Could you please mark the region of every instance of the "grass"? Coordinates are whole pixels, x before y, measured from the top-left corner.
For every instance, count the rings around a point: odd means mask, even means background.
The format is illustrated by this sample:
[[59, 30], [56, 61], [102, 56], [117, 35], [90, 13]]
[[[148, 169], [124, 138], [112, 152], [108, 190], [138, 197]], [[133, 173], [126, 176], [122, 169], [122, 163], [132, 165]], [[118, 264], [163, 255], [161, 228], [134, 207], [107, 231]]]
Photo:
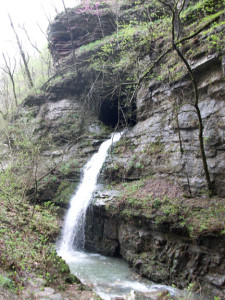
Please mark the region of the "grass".
[[160, 179], [150, 177], [144, 179], [113, 186], [114, 189], [121, 191], [121, 195], [113, 205], [113, 209], [120, 213], [127, 218], [134, 216], [144, 217], [151, 220], [158, 226], [163, 223], [168, 223], [171, 227], [179, 229], [185, 234], [192, 238], [196, 238], [203, 235], [215, 235], [220, 236], [225, 234], [225, 225], [224, 221], [225, 209], [225, 199], [215, 197], [211, 199], [203, 197], [195, 198], [186, 198], [181, 189], [170, 182]]
[[90, 51], [94, 51], [102, 49], [100, 50], [104, 51], [106, 47], [106, 45], [113, 45], [116, 41], [119, 43], [125, 42], [125, 39], [130, 38], [136, 35], [145, 35], [148, 33], [148, 29], [149, 25], [146, 23], [139, 23], [141, 24], [136, 24], [134, 25], [130, 24], [125, 26], [125, 25], [121, 26], [119, 25], [120, 29], [116, 32], [111, 35], [105, 37], [88, 44], [82, 46], [77, 49], [76, 54], [79, 56]]
[[14, 290], [15, 288], [14, 282], [9, 278], [0, 274], [0, 286], [2, 286], [4, 288], [11, 289], [9, 290]]

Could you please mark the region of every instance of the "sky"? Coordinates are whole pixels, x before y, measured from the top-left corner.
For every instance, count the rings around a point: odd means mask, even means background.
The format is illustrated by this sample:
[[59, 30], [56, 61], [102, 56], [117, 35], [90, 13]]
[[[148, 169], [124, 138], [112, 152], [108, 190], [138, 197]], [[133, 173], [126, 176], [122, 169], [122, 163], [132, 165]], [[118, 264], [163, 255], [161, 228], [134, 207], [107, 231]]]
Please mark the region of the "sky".
[[[59, 13], [64, 10], [63, 7], [62, 0], [1, 0], [0, 19], [0, 65], [2, 62], [2, 53], [8, 53], [10, 57], [15, 57], [13, 56], [18, 55], [18, 51], [13, 32], [10, 26], [8, 14], [10, 15], [16, 28], [19, 25], [23, 26], [24, 25], [33, 43], [35, 42], [39, 49], [43, 48], [47, 43], [46, 39], [44, 35], [39, 28], [37, 22], [44, 32], [46, 32], [49, 20], [53, 20], [56, 14], [56, 9]], [[80, 0], [64, 0], [66, 7], [73, 7], [79, 4]], [[33, 48], [29, 45], [29, 41], [25, 45], [27, 51], [31, 53], [34, 52]], [[18, 29], [18, 34], [19, 32], [22, 38], [23, 32], [21, 29]], [[25, 42], [25, 37], [23, 37], [23, 38]]]

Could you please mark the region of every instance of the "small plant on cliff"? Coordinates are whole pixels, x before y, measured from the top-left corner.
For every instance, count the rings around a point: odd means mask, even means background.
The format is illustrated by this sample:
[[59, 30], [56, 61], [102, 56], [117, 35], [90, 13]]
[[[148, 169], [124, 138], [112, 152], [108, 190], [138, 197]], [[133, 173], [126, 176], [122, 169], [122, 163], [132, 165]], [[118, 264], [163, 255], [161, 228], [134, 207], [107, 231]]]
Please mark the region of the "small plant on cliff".
[[[198, 132], [199, 146], [202, 160], [203, 168], [205, 175], [209, 195], [212, 196], [213, 192], [213, 185], [210, 176], [208, 164], [205, 151], [204, 139], [203, 130], [203, 120], [201, 114], [199, 103], [199, 93], [196, 75], [192, 69], [190, 64], [183, 51], [181, 46], [186, 42], [191, 40], [196, 37], [207, 28], [213, 24], [224, 13], [223, 6], [221, 4], [216, 8], [219, 12], [205, 19], [203, 24], [201, 24], [197, 30], [191, 32], [185, 33], [184, 25], [181, 20], [181, 14], [186, 6], [191, 5], [185, 0], [180, 1], [176, 0], [167, 1], [161, 0], [157, 1], [163, 5], [165, 10], [171, 14], [171, 46], [165, 50], [162, 54], [159, 55], [143, 75], [139, 79], [138, 85], [140, 85], [143, 79], [147, 76], [152, 73], [154, 67], [161, 64], [164, 58], [174, 51], [185, 67], [187, 72], [189, 75], [191, 82], [194, 96], [194, 100], [190, 104], [194, 109], [197, 116], [198, 124]], [[206, 9], [209, 6], [205, 5]], [[211, 10], [209, 13], [212, 14]]]

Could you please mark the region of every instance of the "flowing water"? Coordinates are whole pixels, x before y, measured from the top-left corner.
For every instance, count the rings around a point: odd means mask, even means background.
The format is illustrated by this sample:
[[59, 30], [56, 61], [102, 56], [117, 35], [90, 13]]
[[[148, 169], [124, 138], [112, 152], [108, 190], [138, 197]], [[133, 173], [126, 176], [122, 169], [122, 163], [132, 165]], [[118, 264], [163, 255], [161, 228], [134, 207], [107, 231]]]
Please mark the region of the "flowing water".
[[122, 133], [116, 133], [112, 135], [110, 139], [102, 143], [97, 153], [95, 153], [87, 163], [84, 168], [83, 173], [83, 178], [78, 189], [71, 199], [69, 208], [66, 216], [64, 222], [62, 233], [62, 237], [59, 246], [59, 254], [62, 256], [66, 255], [74, 249], [83, 249], [84, 241], [84, 230], [85, 214], [88, 206], [91, 200], [92, 195], [96, 188], [98, 175], [104, 162], [106, 158], [109, 147], [120, 139]]
[[177, 295], [177, 290], [171, 287], [162, 285], [158, 285], [146, 279], [142, 278], [130, 268], [124, 260], [120, 258], [107, 257], [99, 254], [90, 253], [78, 251], [72, 251], [63, 257], [67, 262], [72, 273], [76, 275], [82, 282], [91, 286], [92, 288], [102, 299], [107, 300], [118, 297], [122, 297], [129, 300], [134, 299], [132, 295], [133, 291], [146, 295], [153, 292], [168, 290], [171, 295]]
[[149, 292], [164, 289], [169, 290], [172, 295], [177, 293], [175, 289], [171, 287], [153, 284], [152, 282], [143, 279], [130, 269], [126, 263], [122, 259], [106, 257], [98, 254], [87, 253], [83, 251], [84, 239], [84, 232], [85, 216], [86, 210], [92, 198], [92, 195], [96, 188], [98, 175], [106, 158], [108, 150], [113, 143], [118, 142], [122, 134], [116, 133], [108, 140], [102, 143], [97, 153], [92, 156], [85, 166], [83, 172], [83, 177], [79, 186], [76, 192], [71, 199], [69, 208], [64, 221], [61, 238], [58, 247], [58, 253], [68, 264], [72, 273], [76, 275], [83, 283], [93, 286], [93, 290], [105, 300], [109, 300], [113, 297], [126, 297], [126, 299], [133, 299], [131, 295], [133, 291], [144, 292]]

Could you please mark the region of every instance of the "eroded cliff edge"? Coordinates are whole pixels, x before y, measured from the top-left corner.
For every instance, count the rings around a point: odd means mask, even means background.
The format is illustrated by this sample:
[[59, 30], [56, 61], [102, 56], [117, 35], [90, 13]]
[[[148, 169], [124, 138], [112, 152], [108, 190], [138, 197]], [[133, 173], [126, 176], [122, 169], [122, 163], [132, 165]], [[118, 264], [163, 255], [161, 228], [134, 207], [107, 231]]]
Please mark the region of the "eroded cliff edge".
[[[71, 182], [74, 188], [80, 176], [79, 169], [109, 132], [117, 128], [128, 128], [122, 139], [113, 150], [106, 163], [101, 177], [103, 182], [110, 184], [111, 191], [115, 191], [119, 194], [108, 202], [94, 204], [88, 214], [86, 248], [111, 255], [120, 254], [143, 275], [158, 282], [174, 283], [184, 287], [194, 280], [214, 295], [223, 297], [225, 280], [224, 273], [224, 186], [225, 156], [224, 125], [225, 121], [224, 90], [224, 14], [217, 15], [213, 28], [208, 27], [195, 39], [182, 45], [182, 49], [187, 57], [197, 78], [200, 97], [200, 108], [204, 125], [204, 140], [210, 175], [213, 182], [216, 198], [208, 199], [206, 192], [206, 185], [199, 148], [197, 119], [192, 107], [193, 93], [186, 70], [174, 54], [169, 55], [136, 86], [138, 80], [170, 43], [168, 13], [151, 1], [130, 2], [122, 7], [116, 12], [105, 4], [100, 7], [94, 7], [87, 12], [82, 8], [69, 9], [67, 14], [61, 13], [49, 27], [50, 48], [56, 65], [56, 75], [44, 86], [42, 95], [28, 97], [24, 104], [38, 121], [36, 134], [40, 136], [50, 132], [54, 147], [43, 152], [43, 156], [46, 161], [63, 159], [63, 165], [53, 170], [56, 180], [47, 182], [39, 196], [40, 203], [51, 200], [61, 207], [66, 205], [66, 197], [72, 193]], [[185, 11], [182, 22], [188, 32], [198, 25], [199, 18], [204, 19], [205, 10], [190, 1], [193, 5]], [[224, 8], [215, 6], [205, 17], [211, 17]], [[214, 36], [218, 38], [214, 44]]]

